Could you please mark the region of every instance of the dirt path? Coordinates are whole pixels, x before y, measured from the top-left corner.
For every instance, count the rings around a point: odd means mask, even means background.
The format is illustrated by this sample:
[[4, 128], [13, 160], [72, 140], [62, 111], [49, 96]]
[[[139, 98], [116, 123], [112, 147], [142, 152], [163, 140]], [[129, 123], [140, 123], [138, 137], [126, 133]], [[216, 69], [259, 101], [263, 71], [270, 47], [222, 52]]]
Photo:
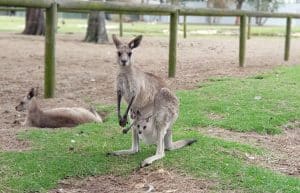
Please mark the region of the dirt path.
[[115, 176], [110, 175], [95, 177], [90, 177], [83, 179], [69, 179], [61, 181], [58, 188], [49, 192], [52, 193], [118, 193], [145, 193], [149, 192], [162, 193], [206, 193], [216, 185], [216, 182], [205, 180], [197, 179], [197, 180], [187, 175], [172, 171], [168, 171], [161, 169], [151, 171], [148, 169], [143, 169], [127, 177]]

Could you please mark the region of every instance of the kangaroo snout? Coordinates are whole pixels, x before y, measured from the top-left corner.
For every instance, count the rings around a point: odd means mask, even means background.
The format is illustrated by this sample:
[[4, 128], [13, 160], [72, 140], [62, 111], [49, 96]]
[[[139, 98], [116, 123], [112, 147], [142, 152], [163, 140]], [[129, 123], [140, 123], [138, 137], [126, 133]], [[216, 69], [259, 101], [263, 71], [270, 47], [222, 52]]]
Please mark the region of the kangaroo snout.
[[128, 60], [121, 60], [121, 63], [124, 67], [126, 65], [127, 61]]

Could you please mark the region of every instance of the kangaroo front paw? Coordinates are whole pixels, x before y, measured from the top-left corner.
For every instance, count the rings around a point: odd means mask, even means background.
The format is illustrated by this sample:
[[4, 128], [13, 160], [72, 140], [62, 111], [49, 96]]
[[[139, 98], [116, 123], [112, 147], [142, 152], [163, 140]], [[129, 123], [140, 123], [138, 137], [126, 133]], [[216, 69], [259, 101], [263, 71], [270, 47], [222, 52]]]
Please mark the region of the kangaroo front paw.
[[127, 123], [127, 117], [124, 117], [119, 120], [119, 124], [121, 127], [125, 127]]

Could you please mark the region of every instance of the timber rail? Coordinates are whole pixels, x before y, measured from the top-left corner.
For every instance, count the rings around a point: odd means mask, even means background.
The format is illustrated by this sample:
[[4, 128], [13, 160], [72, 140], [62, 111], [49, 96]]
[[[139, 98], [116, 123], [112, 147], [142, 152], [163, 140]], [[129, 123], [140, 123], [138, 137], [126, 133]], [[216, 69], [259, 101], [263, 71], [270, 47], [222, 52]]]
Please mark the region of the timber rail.
[[[176, 62], [178, 19], [180, 15], [184, 16], [184, 21], [186, 21], [186, 16], [223, 16], [240, 17], [239, 54], [239, 66], [243, 68], [245, 61], [246, 43], [247, 31], [246, 29], [248, 17], [248, 40], [250, 36], [250, 25], [251, 17], [261, 17], [286, 18], [286, 32], [285, 39], [284, 60], [288, 61], [289, 57], [291, 28], [292, 19], [300, 19], [300, 14], [292, 13], [281, 13], [259, 12], [240, 10], [206, 9], [208, 8], [189, 8], [171, 5], [148, 5], [140, 4], [118, 3], [109, 2], [69, 0], [0, 0], [0, 10], [4, 10], [8, 9], [15, 10], [20, 10], [23, 8], [41, 8], [46, 9], [45, 61], [45, 79], [44, 77], [45, 95], [46, 98], [53, 97], [55, 88], [55, 39], [57, 24], [57, 12], [80, 12], [84, 13], [92, 11], [102, 11], [120, 14], [120, 19], [125, 12], [130, 14], [151, 15], [170, 15], [169, 55], [169, 69], [168, 73], [169, 77], [174, 77], [176, 70]], [[186, 37], [186, 22], [184, 22], [184, 37]], [[120, 22], [120, 29], [122, 26]]]

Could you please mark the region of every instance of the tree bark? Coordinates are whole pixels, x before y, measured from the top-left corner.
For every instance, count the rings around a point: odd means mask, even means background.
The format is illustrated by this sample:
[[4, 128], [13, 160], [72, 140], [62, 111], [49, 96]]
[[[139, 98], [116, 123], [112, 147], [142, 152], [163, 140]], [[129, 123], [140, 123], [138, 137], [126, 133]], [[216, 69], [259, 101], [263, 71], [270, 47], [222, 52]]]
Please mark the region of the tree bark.
[[[108, 42], [108, 37], [106, 28], [105, 17], [105, 13], [103, 12], [96, 12], [94, 11], [89, 14], [88, 25], [86, 36], [84, 41], [89, 42], [91, 42], [103, 44]], [[104, 0], [101, 1], [105, 2]]]
[[45, 35], [45, 27], [44, 14], [42, 9], [31, 8], [27, 8], [26, 13], [25, 29], [24, 30], [22, 33], [28, 35]]
[[[256, 17], [255, 18], [255, 23], [259, 26], [263, 26], [266, 22], [268, 18]], [[265, 10], [261, 10], [262, 2], [261, 0], [257, 0], [256, 5], [256, 11], [263, 11]]]
[[[242, 8], [242, 6], [245, 0], [239, 0], [235, 1], [237, 2], [236, 8], [237, 10], [241, 10]], [[236, 19], [235, 24], [238, 25], [240, 24], [240, 17], [236, 17]]]
[[85, 39], [86, 42], [91, 42], [100, 43], [102, 44], [108, 42], [108, 37], [105, 22], [105, 13], [103, 12], [91, 12], [89, 16], [88, 25], [87, 31]]

